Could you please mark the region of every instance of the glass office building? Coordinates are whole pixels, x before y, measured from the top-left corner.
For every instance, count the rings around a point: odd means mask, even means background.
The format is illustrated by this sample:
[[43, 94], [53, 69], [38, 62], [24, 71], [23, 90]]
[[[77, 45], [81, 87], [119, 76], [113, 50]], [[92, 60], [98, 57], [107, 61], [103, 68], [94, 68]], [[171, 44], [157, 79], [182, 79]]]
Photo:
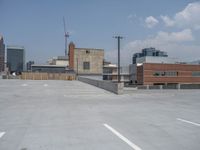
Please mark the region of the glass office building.
[[7, 67], [10, 69], [8, 70], [12, 73], [13, 72], [21, 73], [20, 72], [24, 71], [25, 67], [25, 51], [24, 47], [16, 46], [7, 46]]
[[141, 53], [137, 53], [133, 54], [132, 60], [132, 64], [136, 64], [136, 62], [137, 58], [146, 57], [146, 56], [161, 57], [168, 57], [167, 53], [163, 51], [158, 50], [152, 47], [148, 48], [146, 48], [142, 49], [142, 52]]

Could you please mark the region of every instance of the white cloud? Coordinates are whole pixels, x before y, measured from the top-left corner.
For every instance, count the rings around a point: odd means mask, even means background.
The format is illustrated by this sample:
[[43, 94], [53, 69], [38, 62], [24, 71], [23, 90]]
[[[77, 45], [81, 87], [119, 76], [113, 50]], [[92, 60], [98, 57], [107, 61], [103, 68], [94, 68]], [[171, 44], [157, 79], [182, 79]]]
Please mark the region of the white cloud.
[[139, 18], [138, 18], [136, 14], [129, 14], [127, 17], [128, 21], [130, 21], [132, 23], [138, 21]]
[[177, 13], [171, 18], [168, 16], [161, 16], [161, 18], [167, 27], [168, 26], [175, 26], [183, 28], [188, 28], [197, 29], [195, 30], [200, 29], [200, 18], [199, 13], [200, 15], [200, 2], [193, 2], [195, 3], [191, 3], [186, 6], [183, 10]]
[[[169, 56], [174, 57], [183, 58], [184, 60], [189, 59], [199, 59], [200, 53], [199, 48], [200, 50], [200, 45], [192, 45], [184, 43], [186, 42], [190, 42], [194, 40], [194, 38], [190, 29], [185, 29], [185, 30], [178, 32], [172, 32], [172, 33], [160, 31], [155, 36], [147, 38], [143, 40], [137, 40], [130, 42], [123, 47], [121, 51], [121, 59], [122, 65], [126, 65], [131, 63], [133, 53], [140, 52], [142, 48], [149, 47], [154, 47], [161, 50], [168, 52]], [[114, 50], [106, 52], [106, 58], [111, 61], [116, 63], [117, 61], [117, 50]]]
[[181, 42], [190, 41], [194, 40], [194, 38], [190, 29], [186, 29], [180, 32], [174, 32], [170, 33], [161, 31], [159, 32], [158, 33], [154, 40], [158, 41], [167, 42]]
[[148, 28], [152, 28], [158, 24], [159, 22], [157, 19], [152, 16], [150, 16], [146, 18], [145, 21], [146, 25]]
[[165, 25], [169, 27], [174, 26], [175, 22], [167, 16], [161, 16], [161, 19], [164, 21]]
[[146, 40], [136, 40], [127, 44], [126, 48], [128, 49], [132, 47], [139, 47], [137, 48], [141, 49], [145, 47], [148, 47], [163, 46], [176, 44], [179, 45], [185, 45], [182, 43], [192, 41], [194, 40], [194, 38], [190, 29], [186, 29], [180, 32], [171, 32], [173, 33], [165, 32], [161, 31], [157, 33], [157, 35], [153, 37], [145, 39]]
[[132, 19], [134, 16], [131, 14], [130, 13], [127, 17], [128, 19]]

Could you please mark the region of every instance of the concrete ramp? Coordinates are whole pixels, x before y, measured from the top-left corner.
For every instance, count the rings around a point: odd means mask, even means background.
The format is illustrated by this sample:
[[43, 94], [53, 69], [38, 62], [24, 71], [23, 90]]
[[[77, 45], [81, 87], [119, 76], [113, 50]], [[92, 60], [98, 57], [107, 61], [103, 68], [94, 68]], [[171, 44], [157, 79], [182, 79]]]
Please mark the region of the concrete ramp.
[[78, 77], [78, 80], [83, 82], [86, 83], [90, 84], [103, 89], [114, 93], [117, 94], [123, 94], [124, 83], [115, 83], [108, 81], [93, 79], [85, 77]]

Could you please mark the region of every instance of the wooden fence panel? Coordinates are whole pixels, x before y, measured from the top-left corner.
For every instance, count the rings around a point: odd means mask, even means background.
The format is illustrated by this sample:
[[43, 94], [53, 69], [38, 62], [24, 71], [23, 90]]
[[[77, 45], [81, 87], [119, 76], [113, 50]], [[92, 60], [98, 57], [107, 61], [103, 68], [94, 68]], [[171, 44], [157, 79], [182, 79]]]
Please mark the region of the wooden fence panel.
[[62, 73], [43, 73], [27, 72], [23, 72], [21, 76], [21, 79], [24, 80], [75, 80], [76, 76], [75, 78], [75, 75]]

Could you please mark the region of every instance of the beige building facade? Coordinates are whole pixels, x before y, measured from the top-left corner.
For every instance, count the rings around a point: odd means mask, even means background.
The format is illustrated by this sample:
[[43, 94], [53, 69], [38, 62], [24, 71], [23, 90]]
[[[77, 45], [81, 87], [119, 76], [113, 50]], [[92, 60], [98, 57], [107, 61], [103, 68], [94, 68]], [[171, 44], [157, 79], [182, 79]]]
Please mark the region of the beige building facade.
[[74, 70], [77, 74], [82, 75], [102, 75], [103, 71], [103, 66], [104, 54], [104, 50], [102, 49], [84, 48], [76, 48], [74, 44], [71, 42], [69, 45], [69, 68]]

